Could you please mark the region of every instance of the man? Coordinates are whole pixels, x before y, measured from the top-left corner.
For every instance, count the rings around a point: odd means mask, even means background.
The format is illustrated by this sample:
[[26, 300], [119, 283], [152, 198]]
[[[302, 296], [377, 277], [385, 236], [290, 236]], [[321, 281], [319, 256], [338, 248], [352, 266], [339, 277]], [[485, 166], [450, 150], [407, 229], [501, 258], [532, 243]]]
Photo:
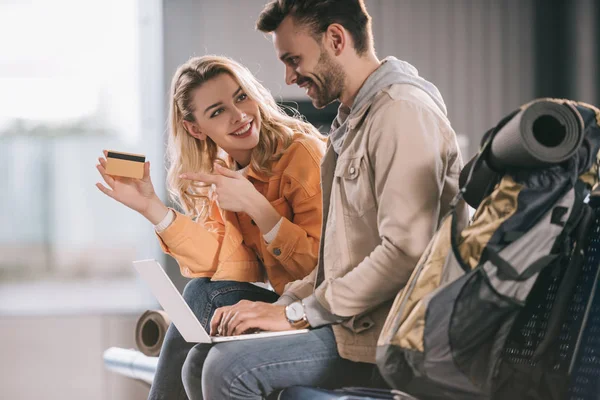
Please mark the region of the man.
[[[446, 108], [439, 92], [434, 85], [422, 79], [411, 65], [391, 57], [380, 62], [373, 47], [370, 17], [362, 0], [275, 0], [266, 5], [257, 22], [259, 31], [272, 33], [276, 53], [285, 66], [285, 82], [303, 87], [316, 108], [320, 108], [337, 100], [341, 103], [330, 133], [328, 150], [322, 162], [323, 230], [318, 266], [307, 278], [289, 284], [280, 299], [274, 304], [243, 301], [234, 306], [218, 309], [212, 320], [212, 334], [235, 335], [256, 329], [274, 331], [309, 328], [309, 333], [257, 340], [224, 343], [213, 346], [198, 345], [189, 354], [183, 369], [184, 386], [190, 398], [218, 399], [222, 398], [259, 399], [278, 389], [296, 385], [327, 387], [367, 385], [374, 367], [376, 342], [394, 298], [403, 287], [458, 190], [458, 178], [462, 163], [455, 135], [446, 116]], [[274, 248], [274, 256], [285, 258], [291, 249]], [[461, 209], [462, 216], [466, 219], [466, 209]]]

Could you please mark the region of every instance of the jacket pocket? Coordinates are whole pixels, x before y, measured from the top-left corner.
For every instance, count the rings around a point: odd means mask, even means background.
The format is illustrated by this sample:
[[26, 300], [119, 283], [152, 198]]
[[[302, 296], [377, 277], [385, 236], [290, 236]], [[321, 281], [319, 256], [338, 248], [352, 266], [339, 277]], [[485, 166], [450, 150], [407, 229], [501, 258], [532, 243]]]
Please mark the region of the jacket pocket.
[[369, 174], [367, 161], [363, 155], [358, 155], [360, 156], [341, 158], [337, 161], [335, 172], [336, 179], [339, 186], [341, 199], [343, 206], [343, 213], [348, 216], [353, 217], [361, 217], [367, 212], [371, 210], [375, 207], [376, 203]]

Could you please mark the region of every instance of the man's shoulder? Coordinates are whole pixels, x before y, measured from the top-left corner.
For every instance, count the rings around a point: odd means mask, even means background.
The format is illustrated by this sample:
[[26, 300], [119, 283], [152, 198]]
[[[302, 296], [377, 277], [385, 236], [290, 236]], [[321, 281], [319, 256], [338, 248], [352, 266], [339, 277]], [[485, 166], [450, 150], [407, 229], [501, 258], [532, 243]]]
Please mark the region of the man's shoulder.
[[450, 122], [431, 97], [424, 91], [414, 86], [405, 84], [396, 84], [384, 90], [376, 96], [371, 108], [366, 128], [369, 132], [368, 137], [369, 146], [372, 151], [376, 151], [382, 143], [398, 140], [404, 141], [407, 131], [413, 139], [417, 134], [426, 139], [443, 143], [455, 140], [455, 134]]
[[443, 120], [447, 120], [446, 116], [440, 109], [430, 95], [423, 90], [411, 84], [394, 84], [378, 93], [373, 100], [370, 112], [371, 116], [376, 120], [387, 114], [393, 115], [407, 109], [418, 109], [429, 114], [430, 113]]

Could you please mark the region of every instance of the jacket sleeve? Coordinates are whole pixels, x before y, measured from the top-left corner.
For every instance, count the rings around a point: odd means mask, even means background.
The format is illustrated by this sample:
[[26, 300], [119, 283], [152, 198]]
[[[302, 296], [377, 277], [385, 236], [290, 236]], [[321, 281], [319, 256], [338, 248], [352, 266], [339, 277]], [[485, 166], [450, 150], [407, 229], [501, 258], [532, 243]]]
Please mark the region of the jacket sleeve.
[[296, 145], [292, 161], [281, 176], [284, 181], [283, 196], [291, 208], [291, 219], [283, 218], [276, 236], [266, 247], [267, 251], [276, 258], [289, 274], [296, 279], [301, 279], [308, 275], [315, 267], [317, 263], [321, 231], [322, 213], [322, 203], [320, 181], [320, 161], [324, 151], [323, 147], [315, 146], [309, 150], [304, 143]]
[[[370, 166], [374, 175], [374, 190], [378, 202], [377, 221], [380, 242], [371, 253], [352, 270], [341, 277], [326, 279], [305, 302], [306, 312], [313, 327], [362, 314], [393, 298], [405, 285], [417, 262], [437, 228], [444, 163], [442, 124], [447, 124], [429, 108], [404, 100], [395, 100], [377, 116], [370, 132], [368, 150]], [[326, 236], [325, 240], [336, 240]]]
[[[201, 223], [194, 221], [190, 218], [175, 211], [176, 216], [174, 221], [163, 231], [157, 234], [162, 250], [176, 259], [184, 276], [192, 277], [212, 277], [216, 271], [219, 264], [219, 257], [223, 244], [225, 229], [224, 224], [215, 218], [208, 217]], [[230, 259], [242, 261], [247, 260], [255, 260], [256, 255], [243, 244], [237, 248]]]
[[286, 285], [283, 293], [280, 297], [274, 304], [279, 305], [288, 305], [294, 302], [299, 301], [310, 296], [314, 291], [314, 287], [317, 271], [317, 267], [308, 275], [302, 279], [291, 282]]

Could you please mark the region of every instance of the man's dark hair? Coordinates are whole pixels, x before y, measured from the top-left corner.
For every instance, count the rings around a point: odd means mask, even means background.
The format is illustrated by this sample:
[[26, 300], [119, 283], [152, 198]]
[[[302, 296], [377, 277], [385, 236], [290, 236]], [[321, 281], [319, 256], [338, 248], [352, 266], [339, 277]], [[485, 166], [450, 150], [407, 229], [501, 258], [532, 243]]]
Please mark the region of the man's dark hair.
[[265, 6], [259, 17], [256, 25], [258, 30], [267, 33], [274, 32], [287, 16], [291, 16], [296, 24], [307, 26], [317, 39], [326, 31], [329, 25], [337, 23], [343, 26], [350, 34], [353, 40], [355, 49], [358, 54], [362, 55], [372, 47], [371, 18], [367, 11], [363, 0], [273, 0]]

